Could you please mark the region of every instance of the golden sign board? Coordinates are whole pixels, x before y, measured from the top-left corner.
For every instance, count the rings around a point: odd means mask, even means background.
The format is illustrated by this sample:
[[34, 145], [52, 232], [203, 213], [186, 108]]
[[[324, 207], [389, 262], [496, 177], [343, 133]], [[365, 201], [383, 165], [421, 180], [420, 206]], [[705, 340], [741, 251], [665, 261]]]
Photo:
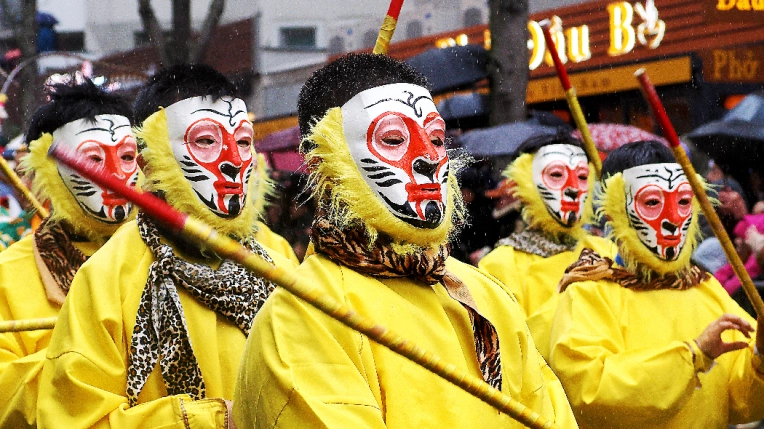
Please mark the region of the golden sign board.
[[[580, 73], [574, 73], [570, 75], [571, 83], [580, 97], [639, 89], [639, 83], [633, 75], [638, 68], [645, 68], [655, 86], [669, 85], [687, 82], [691, 80], [691, 64], [690, 57], [679, 58], [636, 64]], [[565, 99], [565, 95], [557, 76], [529, 81], [526, 100], [528, 104], [546, 102]]]
[[748, 47], [737, 47], [716, 49], [699, 52], [703, 65], [703, 76], [706, 81], [711, 82], [727, 82], [764, 83], [764, 46], [750, 46]]

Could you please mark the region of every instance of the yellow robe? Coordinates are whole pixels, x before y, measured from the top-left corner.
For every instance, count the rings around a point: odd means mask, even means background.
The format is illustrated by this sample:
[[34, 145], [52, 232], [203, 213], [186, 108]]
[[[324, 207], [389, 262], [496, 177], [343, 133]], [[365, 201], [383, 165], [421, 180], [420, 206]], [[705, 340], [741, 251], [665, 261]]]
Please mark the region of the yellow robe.
[[255, 239], [262, 245], [267, 248], [279, 253], [296, 264], [300, 263], [292, 247], [288, 241], [281, 236], [272, 231], [267, 225], [259, 221], [257, 223], [258, 229], [255, 235]]
[[[282, 289], [277, 289], [257, 316], [245, 351], [234, 400], [234, 418], [238, 428], [470, 428], [523, 427], [506, 416], [438, 377], [319, 312]], [[298, 275], [313, 282], [322, 292], [441, 356], [445, 361], [480, 378], [472, 330], [467, 312], [460, 303], [450, 298], [441, 284], [430, 286], [405, 278], [385, 279], [364, 275], [337, 264], [322, 255], [311, 255], [298, 269]], [[450, 258], [447, 267], [467, 284], [481, 313], [494, 323], [499, 335], [503, 376], [502, 391], [565, 428], [577, 427], [559, 381], [537, 353], [518, 306], [498, 283], [478, 270]]]
[[[141, 239], [134, 220], [120, 228], [105, 246], [80, 268], [61, 311], [58, 324], [48, 347], [40, 387], [38, 418], [41, 427], [56, 428], [189, 428], [225, 428], [226, 407], [223, 399], [232, 399], [235, 380], [246, 338], [239, 328], [195, 299], [182, 288], [178, 289], [192, 346], [204, 379], [208, 399], [193, 401], [186, 395], [168, 396], [157, 364], [138, 397], [139, 405], [129, 408], [125, 391], [128, 356], [138, 305], [146, 283], [150, 265], [155, 258]], [[275, 252], [267, 250], [277, 264], [295, 265]]]
[[517, 250], [507, 245], [499, 246], [483, 258], [479, 263], [479, 268], [492, 275], [502, 282], [515, 296], [524, 312], [535, 343], [544, 358], [548, 359], [549, 345], [549, 332], [556, 307], [557, 286], [566, 268], [576, 261], [584, 248], [590, 248], [604, 257], [614, 258], [618, 248], [608, 239], [585, 234], [574, 250], [562, 252], [549, 257], [545, 257]]
[[753, 352], [753, 342], [736, 331], [727, 331], [722, 337], [727, 341], [750, 341], [751, 347], [721, 355], [708, 372], [699, 372], [696, 380], [692, 353], [686, 344], [696, 339], [710, 323], [725, 313], [739, 314], [755, 326], [755, 322], [734, 302], [716, 280], [712, 278], [688, 290], [633, 291], [608, 281], [574, 283], [561, 295], [551, 335], [553, 343], [550, 363], [563, 384], [582, 428], [711, 428], [726, 429], [729, 424], [748, 422], [764, 418], [764, 378], [757, 371], [762, 362]]
[[[52, 329], [0, 334], [0, 427], [9, 428], [35, 427], [35, 417], [39, 378], [45, 359], [45, 350], [50, 340]], [[59, 314], [61, 296], [48, 296], [34, 257], [33, 244], [34, 235], [30, 234], [12, 245], [0, 254], [0, 320], [12, 320], [55, 317]], [[95, 243], [72, 243], [87, 255], [92, 254], [99, 246]]]

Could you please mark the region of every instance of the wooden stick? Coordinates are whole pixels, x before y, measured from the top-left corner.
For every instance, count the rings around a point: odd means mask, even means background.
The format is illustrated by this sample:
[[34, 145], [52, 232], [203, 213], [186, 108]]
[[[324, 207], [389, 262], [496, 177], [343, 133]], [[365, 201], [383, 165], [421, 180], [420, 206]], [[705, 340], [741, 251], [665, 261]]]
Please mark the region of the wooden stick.
[[0, 155], [0, 168], [5, 175], [9, 180], [14, 188], [26, 199], [30, 202], [37, 212], [38, 215], [43, 219], [48, 217], [49, 213], [39, 201], [24, 184], [19, 177], [4, 158]]
[[482, 379], [443, 361], [439, 356], [427, 351], [401, 336], [335, 300], [296, 275], [294, 269], [275, 266], [249, 251], [238, 242], [226, 236], [218, 234], [214, 229], [198, 220], [179, 212], [160, 199], [149, 193], [139, 193], [92, 165], [67, 153], [61, 145], [53, 145], [50, 154], [58, 160], [99, 185], [112, 191], [137, 205], [147, 214], [172, 230], [209, 248], [221, 257], [235, 261], [251, 271], [285, 289], [332, 318], [361, 333], [377, 343], [423, 367], [531, 428], [559, 428], [556, 424], [488, 384]]
[[555, 44], [551, 34], [550, 24], [549, 20], [545, 20], [540, 23], [546, 43], [547, 48], [553, 60], [558, 77], [565, 92], [566, 98], [568, 105], [577, 127], [581, 134], [584, 144], [584, 148], [594, 168], [597, 180], [601, 177], [602, 164], [595, 144], [591, 136], [584, 114], [577, 98], [575, 88], [571, 85], [569, 77], [565, 68], [560, 58]]
[[677, 161], [682, 167], [707, 219], [716, 236], [719, 240], [726, 255], [734, 271], [740, 280], [744, 290], [752, 304], [759, 318], [764, 314], [764, 302], [758, 292], [715, 210], [709, 199], [705, 190], [682, 146], [675, 130], [653, 85], [650, 81], [644, 67], [635, 72], [635, 76], [639, 81], [644, 96], [650, 106], [654, 116], [663, 131], [664, 136], [668, 141]]
[[49, 318], [28, 319], [0, 321], [0, 333], [27, 331], [38, 330], [53, 329], [57, 320], [57, 317], [53, 317]]
[[372, 52], [375, 54], [387, 54], [390, 42], [394, 33], [401, 8], [404, 0], [391, 0], [389, 8], [381, 26], [379, 34]]

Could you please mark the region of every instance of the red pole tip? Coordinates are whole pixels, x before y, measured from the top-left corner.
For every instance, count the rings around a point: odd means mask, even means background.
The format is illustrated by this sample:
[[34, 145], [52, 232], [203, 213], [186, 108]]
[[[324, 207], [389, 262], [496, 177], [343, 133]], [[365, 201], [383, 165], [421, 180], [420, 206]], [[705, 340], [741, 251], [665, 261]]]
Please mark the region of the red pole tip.
[[392, 0], [389, 7], [387, 14], [389, 16], [397, 20], [399, 16], [402, 6], [404, 0]]
[[112, 191], [138, 206], [148, 215], [172, 229], [178, 231], [182, 230], [188, 217], [172, 207], [164, 201], [149, 193], [140, 193], [134, 188], [129, 186], [109, 173], [92, 161], [80, 159], [74, 155], [72, 150], [60, 144], [54, 143], [49, 150], [48, 154], [55, 159], [101, 187]]
[[548, 19], [544, 19], [538, 23], [542, 30], [547, 30], [551, 29], [551, 21]]
[[542, 31], [546, 42], [547, 48], [553, 60], [555, 68], [563, 88], [566, 92], [573, 88], [566, 70], [559, 56], [557, 48], [552, 37], [549, 19], [545, 20], [547, 25], [542, 27]]
[[644, 69], [639, 69], [635, 74], [640, 84], [643, 94], [651, 109], [655, 118], [662, 130], [664, 135], [671, 147], [677, 147], [681, 145], [679, 138], [667, 114], [654, 86], [649, 79], [648, 75]]

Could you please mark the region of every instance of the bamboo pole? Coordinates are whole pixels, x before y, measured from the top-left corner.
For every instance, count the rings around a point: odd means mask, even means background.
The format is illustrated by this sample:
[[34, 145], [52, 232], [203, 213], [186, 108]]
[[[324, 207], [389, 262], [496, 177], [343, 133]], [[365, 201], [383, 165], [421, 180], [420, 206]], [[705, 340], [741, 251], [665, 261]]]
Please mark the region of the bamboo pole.
[[10, 180], [11, 184], [26, 200], [30, 202], [37, 212], [38, 215], [43, 219], [48, 217], [49, 213], [40, 202], [24, 184], [19, 177], [4, 158], [0, 155], [0, 168], [5, 175]]
[[381, 26], [378, 37], [372, 52], [375, 54], [387, 54], [390, 42], [394, 33], [401, 8], [404, 0], [391, 0], [389, 8]]
[[49, 318], [28, 319], [0, 321], [0, 333], [25, 331], [40, 330], [53, 329], [57, 320], [57, 317], [53, 317]]
[[565, 68], [561, 61], [555, 44], [551, 34], [550, 24], [549, 20], [545, 20], [540, 23], [546, 43], [547, 48], [553, 60], [556, 71], [559, 79], [565, 92], [566, 99], [570, 110], [577, 127], [581, 134], [584, 144], [584, 148], [594, 168], [597, 180], [601, 177], [602, 164], [595, 144], [591, 136], [588, 125], [578, 100], [575, 88], [571, 85], [569, 77]]
[[109, 189], [140, 207], [144, 212], [170, 229], [211, 249], [221, 257], [235, 261], [251, 271], [285, 289], [327, 315], [366, 336], [377, 343], [425, 368], [525, 425], [534, 429], [549, 428], [559, 428], [556, 424], [486, 383], [482, 379], [443, 361], [439, 356], [422, 348], [401, 336], [335, 300], [296, 275], [294, 270], [273, 265], [249, 251], [237, 241], [218, 233], [206, 224], [176, 210], [160, 199], [149, 193], [139, 193], [88, 163], [71, 155], [61, 145], [53, 145], [50, 152], [53, 157], [104, 188]]
[[682, 146], [675, 130], [658, 96], [655, 88], [650, 81], [645, 69], [641, 68], [635, 72], [635, 76], [639, 81], [644, 96], [650, 106], [654, 116], [663, 131], [664, 136], [668, 141], [677, 161], [682, 167], [707, 219], [716, 236], [719, 240], [726, 255], [734, 271], [740, 280], [744, 290], [752, 304], [759, 318], [764, 314], [764, 303], [735, 249], [714, 208], [710, 201], [704, 188]]

